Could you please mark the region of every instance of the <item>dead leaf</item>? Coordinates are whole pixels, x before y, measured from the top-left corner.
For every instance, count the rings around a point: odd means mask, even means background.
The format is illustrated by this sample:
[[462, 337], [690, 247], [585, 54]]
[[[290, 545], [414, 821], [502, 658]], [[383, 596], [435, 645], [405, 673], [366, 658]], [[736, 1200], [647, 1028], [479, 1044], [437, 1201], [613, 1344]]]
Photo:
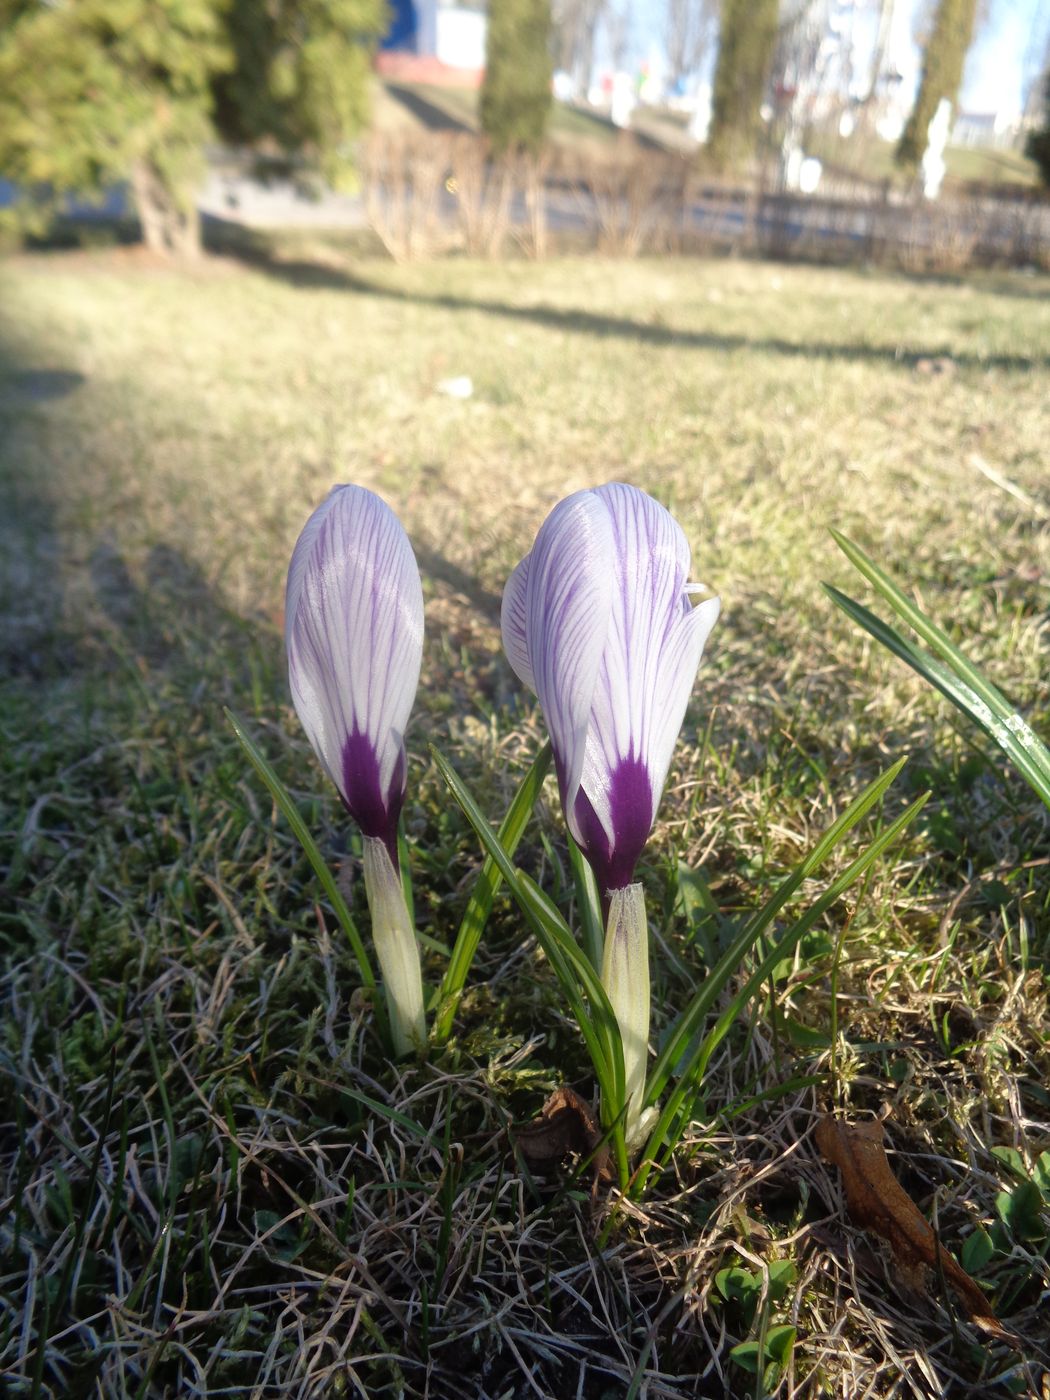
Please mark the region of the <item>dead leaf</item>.
[[540, 1117], [514, 1131], [514, 1138], [531, 1170], [542, 1171], [560, 1163], [569, 1155], [585, 1157], [593, 1155], [592, 1166], [596, 1187], [599, 1180], [612, 1180], [609, 1144], [600, 1145], [602, 1135], [591, 1109], [584, 1099], [569, 1087], [556, 1089], [543, 1106]]
[[851, 1125], [826, 1114], [819, 1124], [815, 1135], [818, 1148], [826, 1160], [840, 1169], [848, 1212], [855, 1223], [873, 1230], [888, 1241], [899, 1268], [924, 1283], [927, 1270], [939, 1271], [958, 1293], [971, 1320], [984, 1330], [1008, 1341], [1012, 1336], [998, 1321], [981, 1289], [937, 1239], [934, 1231], [893, 1175], [883, 1145], [883, 1128], [879, 1121], [867, 1121]]

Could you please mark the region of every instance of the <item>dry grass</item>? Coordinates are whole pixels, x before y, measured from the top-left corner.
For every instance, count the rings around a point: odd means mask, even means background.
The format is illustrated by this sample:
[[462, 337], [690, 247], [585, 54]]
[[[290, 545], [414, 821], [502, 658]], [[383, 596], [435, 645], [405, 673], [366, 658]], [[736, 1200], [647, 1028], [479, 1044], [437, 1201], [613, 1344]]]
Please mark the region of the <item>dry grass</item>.
[[[320, 264], [289, 258], [265, 272], [213, 261], [191, 276], [117, 255], [23, 259], [0, 267], [0, 423], [4, 901], [2, 1376], [12, 1395], [682, 1396], [765, 1393], [729, 1350], [783, 1322], [798, 1328], [783, 1395], [906, 1396], [1041, 1394], [1050, 1360], [1046, 1210], [1028, 1235], [1000, 1219], [1020, 1178], [1050, 1146], [1048, 815], [901, 667], [870, 650], [820, 596], [822, 576], [857, 592], [824, 531], [835, 523], [906, 579], [1043, 731], [1048, 729], [1046, 455], [1050, 297], [1034, 278], [931, 282], [748, 263]], [[928, 818], [800, 953], [719, 1053], [688, 1139], [644, 1206], [591, 1200], [587, 1178], [530, 1179], [507, 1134], [562, 1079], [590, 1092], [583, 1050], [511, 908], [498, 904], [448, 1053], [407, 1069], [384, 1062], [346, 950], [302, 856], [251, 778], [220, 715], [226, 702], [245, 716], [355, 894], [353, 845], [288, 707], [278, 633], [284, 568], [301, 521], [334, 479], [380, 489], [406, 520], [425, 575], [428, 634], [406, 817], [432, 981], [479, 859], [427, 756], [428, 739], [447, 750], [495, 816], [540, 742], [540, 722], [497, 653], [501, 583], [555, 498], [612, 477], [635, 481], [670, 503], [694, 542], [697, 572], [724, 600], [647, 867], [659, 1036], [736, 914], [759, 900], [879, 765], [910, 751], [902, 795], [933, 789]], [[955, 1253], [983, 1225], [1001, 1245], [977, 1273], [1022, 1350], [982, 1340], [939, 1297], [910, 1294], [870, 1240], [843, 1220], [837, 1182], [812, 1147], [812, 1127], [827, 1106], [889, 1113], [890, 1161]], [[568, 868], [552, 799], [521, 855], [554, 898], [568, 902]], [[750, 1304], [722, 1300], [716, 1278], [736, 1266], [759, 1280]], [[447, 400], [435, 386], [458, 373], [474, 378], [473, 399]], [[1011, 495], [973, 464], [976, 455], [1028, 496]], [[689, 899], [710, 890], [718, 917]]]

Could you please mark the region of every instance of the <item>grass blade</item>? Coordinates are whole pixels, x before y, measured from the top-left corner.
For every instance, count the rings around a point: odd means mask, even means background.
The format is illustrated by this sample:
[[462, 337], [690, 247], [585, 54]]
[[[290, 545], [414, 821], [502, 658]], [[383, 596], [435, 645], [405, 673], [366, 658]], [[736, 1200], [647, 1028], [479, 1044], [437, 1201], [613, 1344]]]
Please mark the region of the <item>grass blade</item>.
[[[434, 1024], [433, 1037], [437, 1044], [443, 1044], [448, 1039], [466, 980], [503, 877], [493, 856], [487, 854], [472, 891], [459, 927], [441, 989], [438, 1013]], [[499, 830], [498, 841], [508, 856], [512, 857], [527, 826], [551, 762], [552, 750], [549, 742], [540, 750], [518, 789]]]
[[376, 980], [366, 951], [350, 912], [331, 872], [292, 799], [275, 771], [256, 746], [235, 714], [227, 707], [224, 712], [249, 760], [288, 822], [315, 872], [346, 935], [358, 964], [364, 986], [376, 989]]
[[921, 611], [860, 548], [834, 530], [831, 534], [850, 560], [900, 617], [938, 654], [934, 655], [921, 650], [859, 603], [827, 583], [823, 590], [844, 613], [936, 688], [972, 720], [1004, 752], [1044, 803], [1050, 807], [1050, 751], [1016, 710], [951, 641], [944, 631]]
[[832, 528], [831, 535], [850, 561], [892, 607], [894, 612], [963, 677], [989, 706], [1000, 709], [1004, 716], [1012, 710], [1002, 694], [969, 663], [944, 631], [915, 605], [882, 569], [858, 546]]
[[600, 972], [602, 966], [604, 950], [604, 929], [601, 911], [601, 902], [596, 880], [589, 863], [570, 834], [568, 834], [568, 847], [573, 874], [583, 947], [593, 967]]
[[594, 1005], [600, 1018], [605, 1018], [615, 1028], [616, 1022], [598, 975], [580, 950], [556, 907], [530, 878], [515, 866], [482, 813], [469, 790], [449, 762], [435, 747], [431, 749], [438, 768], [474, 830], [499, 870], [511, 893], [528, 920], [564, 989], [583, 1010], [585, 1020], [591, 1021], [580, 995], [582, 987]]
[[[920, 812], [930, 795], [924, 794], [914, 802], [853, 861], [847, 868], [767, 952], [718, 1018], [714, 1025], [689, 1057], [655, 1124], [646, 1147], [645, 1158], [632, 1183], [632, 1194], [641, 1194], [659, 1152], [661, 1162], [666, 1162], [686, 1123], [678, 1116], [682, 1104], [700, 1082], [711, 1056], [742, 1009], [783, 958], [789, 955], [816, 923], [897, 839]], [[695, 1001], [709, 1001], [705, 986]]]
[[902, 758], [881, 774], [857, 797], [828, 829], [792, 873], [749, 920], [741, 932], [706, 976], [699, 991], [679, 1019], [652, 1066], [647, 1084], [646, 1103], [652, 1104], [663, 1091], [674, 1068], [703, 1023], [723, 990], [757, 940], [803, 883], [816, 871], [853, 828], [881, 798], [899, 773], [907, 759]]
[[[512, 894], [532, 928], [557, 977], [585, 1041], [601, 1091], [603, 1119], [612, 1122], [622, 1118], [625, 1098], [624, 1064], [618, 1024], [597, 972], [576, 942], [557, 909], [532, 880], [513, 863], [459, 775], [438, 749], [431, 748], [435, 763], [482, 844], [495, 863]], [[612, 1133], [622, 1183], [628, 1178], [622, 1124]]]

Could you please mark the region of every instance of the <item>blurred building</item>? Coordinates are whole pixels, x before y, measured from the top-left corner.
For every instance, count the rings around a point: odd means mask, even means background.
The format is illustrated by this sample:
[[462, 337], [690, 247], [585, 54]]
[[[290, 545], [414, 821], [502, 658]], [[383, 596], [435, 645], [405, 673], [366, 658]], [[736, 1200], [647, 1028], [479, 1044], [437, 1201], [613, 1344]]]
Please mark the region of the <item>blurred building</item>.
[[486, 34], [486, 14], [483, 0], [390, 0], [391, 22], [377, 61], [378, 70], [391, 76], [416, 77], [423, 81], [440, 81], [444, 70], [449, 70], [447, 77], [479, 78], [484, 67]]
[[1008, 149], [1018, 144], [1023, 127], [1020, 112], [1001, 109], [994, 112], [979, 112], [960, 110], [957, 115], [952, 133], [952, 140], [955, 145], [974, 148], [995, 149]]

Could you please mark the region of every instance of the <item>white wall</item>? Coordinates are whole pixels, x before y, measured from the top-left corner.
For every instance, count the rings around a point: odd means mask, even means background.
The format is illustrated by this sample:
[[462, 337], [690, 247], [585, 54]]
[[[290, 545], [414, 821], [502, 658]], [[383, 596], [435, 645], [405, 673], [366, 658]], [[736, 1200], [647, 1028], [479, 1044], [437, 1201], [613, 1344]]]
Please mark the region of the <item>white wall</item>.
[[469, 69], [483, 68], [485, 63], [486, 15], [480, 11], [451, 6], [438, 8], [436, 14], [436, 58], [451, 66]]

